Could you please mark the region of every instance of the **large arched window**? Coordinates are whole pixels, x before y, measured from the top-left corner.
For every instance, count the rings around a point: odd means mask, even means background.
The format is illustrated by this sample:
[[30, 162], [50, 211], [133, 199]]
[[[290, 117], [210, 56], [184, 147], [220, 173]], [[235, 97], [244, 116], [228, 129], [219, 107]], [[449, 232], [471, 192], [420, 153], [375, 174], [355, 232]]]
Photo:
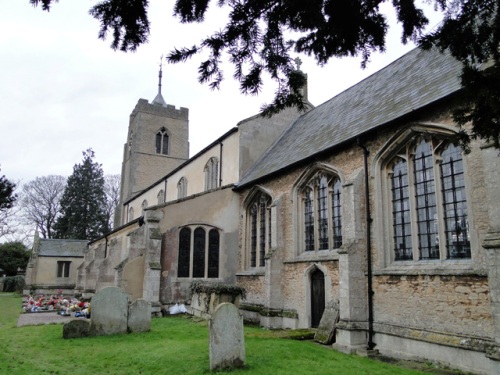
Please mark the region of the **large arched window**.
[[437, 259], [471, 258], [470, 240], [462, 154], [459, 146], [431, 138], [419, 138], [416, 142], [405, 147], [389, 164], [388, 173], [391, 190], [392, 222], [394, 261]]
[[342, 245], [342, 216], [341, 195], [342, 187], [339, 177], [329, 172], [323, 171], [319, 171], [314, 174], [303, 186], [299, 191], [301, 202], [301, 212], [302, 220], [299, 221], [302, 227], [300, 232], [303, 233], [303, 249], [306, 251], [326, 250], [338, 248]]
[[178, 274], [179, 278], [219, 278], [219, 272], [220, 235], [217, 229], [204, 226], [198, 226], [194, 227], [184, 227], [179, 232]]
[[247, 224], [248, 222], [247, 247], [249, 250], [249, 267], [261, 267], [265, 266], [265, 256], [271, 247], [271, 197], [263, 192], [259, 192], [253, 196], [247, 207]]
[[177, 198], [179, 199], [183, 198], [187, 196], [187, 179], [184, 177], [182, 177], [179, 181], [177, 185]]
[[168, 155], [169, 151], [169, 137], [167, 131], [165, 127], [163, 127], [156, 133], [155, 142], [155, 152], [158, 154]]
[[213, 189], [218, 187], [219, 165], [218, 159], [215, 157], [211, 157], [205, 166], [204, 170], [205, 180], [205, 190], [208, 190]]

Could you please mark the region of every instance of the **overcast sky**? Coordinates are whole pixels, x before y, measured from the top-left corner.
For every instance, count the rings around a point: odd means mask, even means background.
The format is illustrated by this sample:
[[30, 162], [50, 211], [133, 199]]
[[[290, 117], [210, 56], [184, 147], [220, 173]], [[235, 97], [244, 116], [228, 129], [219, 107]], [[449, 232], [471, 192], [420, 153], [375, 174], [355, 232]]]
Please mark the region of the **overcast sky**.
[[[99, 23], [88, 15], [88, 10], [95, 1], [72, 0], [55, 3], [50, 13], [31, 7], [28, 0], [1, 0], [0, 5], [0, 114], [0, 174], [15, 182], [25, 183], [37, 177], [53, 174], [69, 176], [75, 164], [82, 161], [82, 152], [90, 147], [94, 150], [97, 162], [101, 163], [105, 174], [117, 174], [121, 172], [122, 151], [127, 135], [129, 116], [139, 98], [153, 100], [157, 92], [159, 60], [161, 56], [176, 47], [191, 46], [213, 31], [223, 27], [221, 12], [211, 15], [203, 25], [182, 25], [172, 17], [173, 0], [150, 0], [151, 35], [149, 43], [140, 47], [136, 53], [115, 52], [109, 47], [110, 39], [103, 41], [97, 38]], [[168, 104], [190, 109], [190, 151], [191, 156], [233, 127], [241, 120], [258, 113], [261, 104], [271, 101], [274, 88], [271, 83], [259, 97], [242, 96], [232, 78], [232, 68], [229, 64], [224, 67], [226, 78], [219, 91], [213, 91], [197, 82], [197, 66], [201, 60], [196, 58], [190, 63], [163, 66], [163, 97]], [[412, 48], [412, 45], [401, 46], [399, 42], [400, 27], [396, 26], [388, 41], [386, 53], [374, 55], [367, 69], [360, 70], [360, 58], [333, 60], [323, 68], [318, 67], [313, 60], [302, 56], [302, 70], [308, 74], [309, 100], [315, 105], [319, 105], [362, 79], [385, 66]]]

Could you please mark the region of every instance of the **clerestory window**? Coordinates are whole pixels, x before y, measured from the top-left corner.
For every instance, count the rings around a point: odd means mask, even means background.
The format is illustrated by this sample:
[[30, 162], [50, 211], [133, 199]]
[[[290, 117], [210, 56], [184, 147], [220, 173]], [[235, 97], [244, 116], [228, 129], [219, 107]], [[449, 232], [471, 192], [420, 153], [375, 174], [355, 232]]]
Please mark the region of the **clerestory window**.
[[184, 177], [182, 177], [179, 181], [177, 185], [177, 198], [179, 199], [183, 198], [187, 196], [187, 179]]
[[209, 190], [212, 189], [217, 188], [219, 183], [218, 179], [219, 175], [219, 162], [217, 158], [215, 157], [211, 157], [205, 166], [204, 170], [205, 180], [205, 190]]
[[341, 195], [342, 187], [340, 179], [336, 175], [326, 172], [321, 171], [316, 173], [302, 188], [299, 193], [302, 201], [302, 217], [303, 249], [306, 251], [326, 250], [339, 248], [342, 244], [342, 214]]
[[394, 158], [389, 168], [388, 173], [391, 188], [393, 247], [395, 261], [444, 259], [471, 258], [470, 239], [462, 153], [459, 146], [430, 138], [421, 138]]

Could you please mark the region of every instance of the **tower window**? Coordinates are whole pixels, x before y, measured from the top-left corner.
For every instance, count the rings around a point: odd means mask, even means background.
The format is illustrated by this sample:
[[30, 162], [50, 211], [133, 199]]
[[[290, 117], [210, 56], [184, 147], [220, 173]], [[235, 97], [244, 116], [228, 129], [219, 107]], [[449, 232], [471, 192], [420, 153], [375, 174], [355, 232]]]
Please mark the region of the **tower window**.
[[169, 137], [167, 133], [167, 130], [163, 127], [156, 133], [155, 146], [155, 152], [158, 154], [168, 155], [169, 151]]

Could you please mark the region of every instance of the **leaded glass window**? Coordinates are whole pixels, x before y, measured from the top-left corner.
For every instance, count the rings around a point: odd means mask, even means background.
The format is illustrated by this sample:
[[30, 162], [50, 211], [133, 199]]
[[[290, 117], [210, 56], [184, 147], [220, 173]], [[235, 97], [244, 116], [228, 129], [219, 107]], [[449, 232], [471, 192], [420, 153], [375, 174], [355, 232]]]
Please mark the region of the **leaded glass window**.
[[189, 227], [185, 227], [180, 230], [179, 235], [178, 273], [178, 277], [185, 278], [219, 278], [220, 234], [218, 230], [214, 228], [210, 229], [198, 226], [193, 230]]
[[271, 247], [271, 211], [270, 207], [271, 203], [271, 198], [266, 194], [262, 192], [258, 192], [253, 198], [248, 206], [247, 222], [249, 223], [248, 231], [249, 261], [249, 267], [265, 267], [265, 257], [267, 252]]
[[181, 228], [179, 235], [179, 244], [178, 267], [178, 277], [189, 277], [190, 271], [190, 262], [191, 240], [191, 232], [190, 228]]
[[204, 170], [205, 176], [205, 190], [208, 190], [213, 189], [218, 187], [218, 175], [219, 163], [217, 158], [213, 157], [211, 158], [210, 158], [206, 165]]
[[444, 150], [442, 154], [441, 172], [445, 229], [445, 235], [448, 258], [471, 258], [469, 229], [467, 211], [467, 205], [465, 193], [465, 183], [462, 156], [460, 148], [450, 143]]
[[310, 180], [302, 190], [303, 220], [304, 246], [305, 251], [325, 250], [339, 248], [342, 244], [341, 182], [339, 178], [334, 175], [324, 172], [317, 172]]
[[440, 139], [427, 138], [419, 138], [393, 160], [388, 171], [391, 190], [392, 222], [394, 261], [471, 258], [471, 251], [464, 170], [461, 148]]
[[394, 229], [393, 240], [396, 260], [408, 260], [413, 259], [411, 237], [411, 227], [410, 216], [409, 197], [408, 174], [407, 162], [401, 158], [394, 166], [391, 177], [392, 187], [392, 204], [393, 228]]

